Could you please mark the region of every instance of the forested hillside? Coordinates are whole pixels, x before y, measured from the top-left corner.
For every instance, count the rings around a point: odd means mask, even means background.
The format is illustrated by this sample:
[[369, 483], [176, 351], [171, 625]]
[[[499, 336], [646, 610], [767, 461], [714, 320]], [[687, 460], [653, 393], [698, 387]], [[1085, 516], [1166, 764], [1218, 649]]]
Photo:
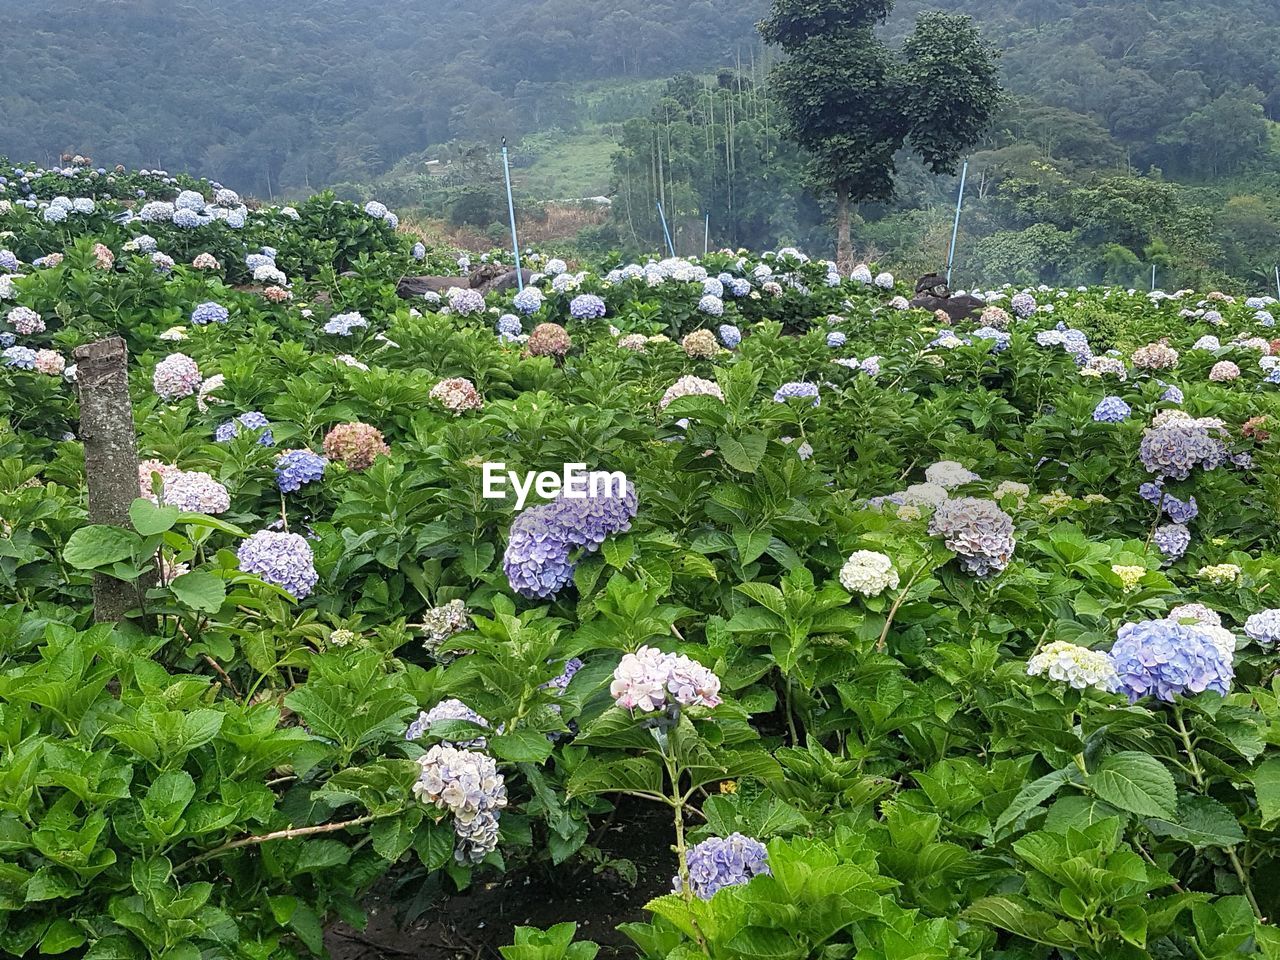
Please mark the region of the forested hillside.
[[[754, 25], [767, 11], [767, 0], [625, 3], [615, 0], [496, 0], [482, 8], [417, 0], [291, 0], [287, 9], [251, 0], [185, 1], [33, 0], [5, 14], [6, 46], [0, 61], [0, 154], [51, 163], [63, 150], [92, 154], [98, 160], [201, 173], [261, 196], [294, 196], [332, 185], [348, 197], [373, 196], [498, 235], [505, 211], [494, 147], [507, 135], [523, 199], [613, 194], [613, 221], [577, 238], [597, 249], [655, 247], [663, 241], [653, 201], [664, 200], [682, 244], [701, 243], [704, 217], [711, 214], [712, 242], [766, 246], [789, 241], [822, 253], [830, 212], [807, 186], [801, 158], [782, 136], [766, 79], [773, 52], [761, 45]], [[900, 39], [920, 12], [936, 8], [972, 15], [1002, 54], [1001, 69], [1009, 98], [993, 130], [972, 156], [971, 204], [962, 230], [961, 261], [975, 278], [1132, 283], [1156, 265], [1169, 282], [1211, 282], [1216, 276], [1260, 281], [1280, 258], [1280, 162], [1273, 119], [1280, 108], [1280, 23], [1271, 0], [900, 0], [884, 33]], [[904, 269], [934, 265], [945, 250], [956, 183], [903, 162], [896, 204], [862, 206], [856, 235], [864, 250]]]

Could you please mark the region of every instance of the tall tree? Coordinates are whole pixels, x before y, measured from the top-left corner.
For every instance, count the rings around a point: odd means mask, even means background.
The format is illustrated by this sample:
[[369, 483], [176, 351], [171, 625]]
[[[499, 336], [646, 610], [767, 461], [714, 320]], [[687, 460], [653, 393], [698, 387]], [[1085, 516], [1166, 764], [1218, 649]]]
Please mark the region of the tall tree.
[[896, 155], [906, 147], [919, 156], [932, 173], [954, 173], [959, 157], [977, 142], [995, 114], [1001, 93], [994, 49], [983, 41], [969, 17], [926, 12], [917, 19], [915, 32], [896, 50], [877, 37], [874, 29], [886, 21], [894, 0], [774, 0], [771, 16], [760, 25], [762, 37], [788, 55], [773, 69], [771, 89], [781, 105], [791, 138], [809, 153], [811, 175], [818, 186], [835, 194], [838, 262], [847, 267], [853, 261], [849, 222], [850, 202], [891, 200], [893, 193]]

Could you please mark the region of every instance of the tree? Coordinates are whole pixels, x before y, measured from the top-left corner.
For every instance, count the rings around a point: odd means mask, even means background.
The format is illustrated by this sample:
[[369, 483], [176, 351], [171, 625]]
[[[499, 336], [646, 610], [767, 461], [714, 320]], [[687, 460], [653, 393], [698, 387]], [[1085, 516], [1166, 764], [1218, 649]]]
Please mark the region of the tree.
[[876, 37], [875, 27], [887, 19], [894, 0], [774, 0], [771, 16], [759, 26], [764, 39], [788, 54], [771, 72], [773, 93], [781, 105], [790, 137], [809, 154], [811, 176], [820, 187], [836, 195], [837, 261], [846, 268], [852, 261], [849, 222], [850, 201], [889, 201], [893, 195], [896, 155], [906, 147], [919, 156], [933, 174], [954, 173], [959, 157], [977, 142], [993, 118], [1001, 93], [994, 49], [984, 42], [968, 17], [925, 12], [917, 20], [914, 32], [897, 51]]

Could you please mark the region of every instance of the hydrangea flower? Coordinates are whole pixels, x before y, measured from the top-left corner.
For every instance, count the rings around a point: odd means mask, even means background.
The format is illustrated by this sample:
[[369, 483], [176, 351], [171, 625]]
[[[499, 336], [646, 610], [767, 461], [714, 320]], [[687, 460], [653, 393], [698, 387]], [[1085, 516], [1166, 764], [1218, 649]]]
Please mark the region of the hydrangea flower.
[[215, 441], [220, 443], [229, 441], [238, 435], [242, 429], [261, 431], [258, 438], [258, 443], [263, 446], [274, 446], [274, 438], [269, 428], [270, 424], [268, 419], [261, 413], [257, 411], [248, 411], [219, 425], [215, 431]]
[[1174, 562], [1184, 555], [1190, 544], [1191, 535], [1187, 525], [1180, 523], [1170, 523], [1158, 527], [1153, 534], [1153, 541], [1167, 561]]
[[496, 324], [496, 332], [500, 335], [512, 338], [520, 336], [523, 332], [522, 324], [519, 318], [512, 314], [507, 313], [500, 316]]
[[614, 671], [610, 692], [619, 708], [649, 713], [664, 709], [670, 697], [678, 705], [714, 707], [720, 703], [720, 680], [711, 670], [683, 655], [667, 653], [643, 645], [634, 653], [625, 654]]
[[697, 305], [697, 310], [701, 313], [709, 316], [718, 317], [723, 315], [724, 311], [724, 304], [720, 297], [710, 293], [706, 293], [700, 299]]
[[563, 357], [568, 351], [571, 345], [571, 340], [566, 330], [558, 324], [552, 323], [541, 323], [536, 326], [530, 335], [526, 344], [526, 350], [530, 356], [542, 356]]
[[388, 208], [380, 202], [372, 200], [365, 204], [364, 211], [369, 216], [379, 220], [385, 219], [389, 212]]
[[457, 416], [469, 410], [482, 409], [483, 401], [473, 383], [466, 378], [454, 377], [441, 380], [429, 391], [429, 397]]
[[[416, 740], [425, 735], [433, 724], [446, 720], [456, 720], [465, 721], [487, 728], [491, 726], [489, 721], [458, 699], [447, 699], [438, 703], [429, 711], [420, 712], [418, 718], [410, 724], [405, 734], [405, 740]], [[441, 741], [448, 745], [464, 749], [485, 749], [487, 742], [485, 737], [480, 736], [466, 741]]]
[[1229, 382], [1239, 378], [1241, 372], [1239, 366], [1233, 362], [1228, 360], [1223, 360], [1214, 364], [1209, 374], [1208, 379], [1213, 382]]
[[864, 284], [869, 285], [873, 283], [873, 276], [869, 267], [865, 264], [860, 264], [855, 267], [851, 273], [850, 278], [855, 281]]
[[20, 269], [20, 262], [17, 257], [11, 250], [5, 249], [0, 249], [0, 270], [10, 273], [17, 273]]
[[454, 599], [442, 605], [430, 608], [424, 614], [419, 628], [423, 635], [423, 645], [429, 654], [436, 657], [442, 643], [454, 635], [470, 628], [470, 622], [465, 602], [459, 599]]
[[450, 811], [454, 817], [454, 829], [458, 840], [454, 858], [461, 863], [478, 863], [498, 846], [498, 821], [501, 811], [508, 804], [505, 783], [492, 758], [478, 752], [463, 750], [443, 744], [435, 744], [417, 761], [420, 767], [419, 777], [413, 787], [414, 795], [422, 801]]
[[945, 460], [932, 463], [925, 471], [925, 483], [937, 485], [948, 491], [962, 485], [980, 481], [981, 477], [956, 461]]
[[198, 390], [203, 380], [197, 364], [193, 359], [182, 353], [175, 353], [158, 362], [153, 373], [153, 386], [157, 396], [170, 401], [195, 394]]
[[278, 488], [282, 493], [295, 492], [305, 485], [322, 479], [328, 461], [323, 457], [305, 449], [283, 452], [277, 460], [274, 471]]
[[572, 299], [569, 306], [570, 315], [576, 319], [585, 320], [597, 319], [605, 316], [607, 309], [604, 300], [598, 296], [591, 294], [580, 294]]
[[1209, 470], [1224, 460], [1227, 452], [1223, 443], [1211, 434], [1211, 427], [1203, 421], [1186, 418], [1164, 420], [1146, 430], [1140, 445], [1139, 456], [1144, 466], [1150, 473], [1179, 480], [1186, 479], [1196, 465]]
[[1182, 622], [1187, 622], [1203, 626], [1221, 627], [1221, 618], [1218, 613], [1205, 605], [1200, 603], [1189, 603], [1176, 606], [1169, 611], [1167, 619]]
[[447, 292], [447, 298], [451, 311], [460, 316], [465, 316], [481, 312], [485, 309], [485, 303], [483, 295], [479, 292], [470, 288], [452, 287]]
[[36, 351], [24, 346], [8, 346], [0, 354], [4, 359], [5, 365], [13, 368], [29, 370], [34, 369], [36, 358]]
[[839, 572], [839, 582], [850, 593], [859, 593], [867, 597], [876, 597], [888, 589], [896, 589], [899, 584], [899, 575], [890, 558], [886, 555], [875, 551], [859, 550], [850, 555]]
[[527, 316], [537, 312], [542, 306], [545, 298], [540, 289], [530, 286], [517, 294], [513, 301], [513, 306], [519, 311]]
[[690, 375], [681, 377], [665, 391], [658, 405], [660, 409], [664, 409], [673, 401], [679, 397], [694, 395], [712, 396], [723, 402], [724, 398], [723, 393], [719, 385], [712, 381]]
[[784, 384], [776, 390], [773, 398], [775, 402], [781, 403], [791, 398], [801, 398], [812, 399], [812, 406], [819, 406], [819, 389], [816, 384], [800, 381], [792, 381]]
[[740, 329], [736, 325], [730, 324], [721, 324], [718, 329], [719, 339], [724, 346], [729, 349], [735, 349], [741, 344], [742, 336]]
[[[727, 838], [712, 837], [693, 846], [687, 853], [687, 862], [691, 891], [700, 899], [709, 900], [722, 888], [748, 883], [754, 876], [771, 873], [767, 860], [767, 850], [761, 842], [734, 832]], [[673, 892], [681, 894], [683, 887], [679, 875], [673, 877]]]
[[844, 346], [847, 341], [847, 337], [843, 332], [837, 331], [829, 331], [826, 336], [826, 344], [828, 348], [836, 349]]
[[929, 524], [929, 534], [943, 537], [946, 547], [956, 553], [963, 569], [979, 577], [1004, 570], [1015, 551], [1013, 519], [993, 501], [972, 497], [962, 497], [939, 503]]
[[1134, 702], [1149, 695], [1171, 703], [1178, 695], [1212, 690], [1223, 696], [1228, 695], [1233, 677], [1232, 658], [1201, 627], [1167, 619], [1125, 624], [1118, 632], [1118, 638], [1111, 651], [1111, 656], [1118, 678], [1118, 688]]
[[229, 318], [229, 312], [227, 308], [215, 302], [204, 302], [194, 308], [190, 316], [191, 322], [196, 325], [201, 326], [212, 323], [226, 323]]
[[1035, 313], [1037, 308], [1037, 302], [1034, 296], [1026, 292], [1021, 292], [1014, 295], [1010, 300], [1010, 307], [1016, 316], [1025, 319]]
[[894, 285], [894, 278], [893, 274], [886, 271], [876, 275], [874, 279], [874, 284], [883, 289], [892, 289]]
[[199, 471], [179, 471], [165, 478], [162, 490], [162, 498], [165, 505], [176, 507], [182, 512], [218, 515], [230, 509], [230, 497], [226, 487], [207, 473]]
[[719, 354], [720, 347], [714, 335], [710, 330], [699, 329], [690, 332], [681, 341], [681, 345], [688, 357], [696, 359], [705, 359], [712, 358]]
[[338, 424], [328, 432], [323, 441], [323, 451], [329, 460], [343, 463], [348, 469], [358, 472], [368, 469], [378, 456], [390, 454], [390, 450], [379, 429], [361, 422]]
[[1053, 641], [1045, 646], [1028, 661], [1027, 672], [1030, 676], [1047, 675], [1050, 679], [1068, 684], [1075, 689], [1084, 689], [1091, 687], [1107, 692], [1117, 689], [1119, 681], [1113, 662], [1107, 653], [1094, 651], [1065, 641]]
[[285, 589], [299, 600], [308, 597], [318, 581], [312, 550], [306, 539], [297, 534], [264, 530], [253, 534], [242, 543], [236, 553], [241, 571], [258, 575], [263, 581]]
[[1110, 569], [1121, 581], [1122, 589], [1127, 592], [1136, 589], [1148, 571], [1144, 566], [1113, 564]]
[[7, 319], [19, 335], [27, 336], [45, 332], [46, 326], [41, 316], [35, 311], [23, 306], [16, 306], [9, 313]]
[[514, 520], [508, 533], [508, 542], [503, 558], [503, 569], [513, 590], [527, 598], [547, 598], [557, 593], [571, 582], [574, 566], [568, 557], [575, 547], [594, 553], [608, 536], [627, 531], [636, 513], [637, 501], [634, 489], [629, 483], [625, 494], [619, 498], [609, 491], [571, 498], [562, 496], [553, 502], [526, 508]]
[[1104, 423], [1118, 423], [1127, 420], [1131, 412], [1130, 406], [1121, 397], [1107, 396], [1100, 401], [1095, 408], [1092, 415], [1094, 421]]
[[1244, 627], [1244, 632], [1250, 639], [1263, 644], [1273, 645], [1280, 641], [1280, 609], [1267, 609], [1251, 615], [1247, 618]]
[[40, 373], [51, 376], [58, 376], [64, 373], [66, 366], [65, 358], [58, 352], [50, 349], [39, 349], [35, 354], [34, 369]]

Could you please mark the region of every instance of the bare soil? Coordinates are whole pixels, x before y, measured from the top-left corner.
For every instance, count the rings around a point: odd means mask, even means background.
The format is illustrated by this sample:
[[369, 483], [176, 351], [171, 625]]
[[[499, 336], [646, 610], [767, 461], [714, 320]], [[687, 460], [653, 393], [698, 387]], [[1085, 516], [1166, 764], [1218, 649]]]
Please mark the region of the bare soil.
[[627, 806], [620, 809], [615, 819], [594, 841], [610, 858], [630, 860], [636, 866], [637, 882], [634, 888], [610, 868], [595, 873], [593, 864], [575, 861], [560, 865], [540, 864], [502, 874], [479, 873], [469, 890], [439, 899], [412, 919], [403, 892], [379, 888], [366, 902], [370, 922], [362, 932], [340, 922], [327, 930], [326, 943], [333, 960], [502, 960], [498, 948], [512, 943], [515, 925], [546, 927], [566, 920], [578, 923], [578, 937], [601, 943], [600, 960], [619, 960], [636, 956], [629, 940], [615, 929], [619, 923], [645, 920], [644, 903], [669, 891], [674, 868], [672, 825], [665, 809], [654, 805]]

